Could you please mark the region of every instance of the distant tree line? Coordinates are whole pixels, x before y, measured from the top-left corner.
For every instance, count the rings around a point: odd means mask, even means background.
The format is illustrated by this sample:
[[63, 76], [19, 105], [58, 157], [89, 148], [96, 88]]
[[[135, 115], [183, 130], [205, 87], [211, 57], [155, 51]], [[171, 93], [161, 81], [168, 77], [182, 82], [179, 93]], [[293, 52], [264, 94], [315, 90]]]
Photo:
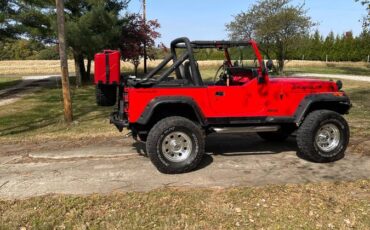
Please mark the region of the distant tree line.
[[[321, 35], [319, 31], [316, 30], [312, 35], [305, 35], [297, 38], [297, 42], [285, 60], [311, 60], [326, 61], [326, 57], [330, 61], [367, 61], [368, 55], [370, 55], [370, 33], [364, 32], [357, 36], [355, 36], [350, 32], [341, 35], [331, 32], [326, 36]], [[198, 60], [223, 60], [224, 56], [223, 51], [219, 51], [216, 49], [203, 49], [195, 52], [195, 55]], [[231, 53], [231, 57], [237, 60], [241, 56], [245, 59], [251, 59], [255, 58], [251, 50], [243, 50], [242, 56], [240, 51], [232, 48]], [[157, 47], [157, 58], [163, 58], [166, 53], [163, 49]], [[272, 53], [269, 58], [276, 59], [276, 54]], [[266, 54], [263, 54], [266, 60], [268, 57]]]
[[342, 35], [335, 35], [332, 31], [324, 38], [317, 30], [315, 33], [309, 36], [305, 36], [301, 37], [298, 43], [298, 47], [290, 54], [290, 59], [296, 59], [328, 61], [367, 61], [368, 55], [370, 55], [370, 34], [366, 32], [361, 33], [359, 36], [354, 37], [352, 32], [348, 32]]
[[[0, 60], [55, 60], [59, 59], [58, 49], [58, 45], [46, 45], [41, 42], [35, 40], [17, 39], [11, 39], [4, 41], [0, 41]], [[73, 58], [71, 54], [69, 58]]]

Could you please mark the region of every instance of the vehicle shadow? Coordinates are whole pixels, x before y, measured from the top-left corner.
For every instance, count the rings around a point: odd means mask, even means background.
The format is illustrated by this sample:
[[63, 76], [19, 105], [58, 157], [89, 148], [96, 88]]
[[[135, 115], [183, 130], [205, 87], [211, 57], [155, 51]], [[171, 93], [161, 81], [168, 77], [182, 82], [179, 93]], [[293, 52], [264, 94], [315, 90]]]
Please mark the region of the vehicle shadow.
[[[218, 155], [231, 157], [236, 156], [261, 155], [277, 154], [289, 151], [293, 151], [296, 152], [297, 156], [304, 159], [298, 152], [296, 141], [294, 136], [289, 137], [286, 141], [282, 142], [268, 142], [262, 139], [256, 134], [252, 133], [246, 134], [212, 134], [206, 137], [206, 142], [205, 151], [206, 153], [202, 161], [199, 165], [194, 171], [196, 171], [205, 168], [213, 163], [214, 159], [214, 156], [218, 156]], [[133, 146], [136, 150], [138, 154], [147, 157], [145, 143], [141, 142], [134, 142]]]
[[212, 134], [208, 136], [206, 140], [206, 144], [205, 148], [206, 154], [202, 162], [194, 171], [196, 171], [206, 167], [214, 161], [213, 157], [218, 155], [231, 157], [236, 156], [261, 155], [277, 154], [289, 151], [294, 151], [298, 157], [303, 158], [299, 153], [297, 145], [294, 136], [289, 137], [286, 141], [280, 142], [268, 142], [262, 139], [256, 134], [252, 133], [246, 134]]
[[249, 133], [247, 134], [212, 134], [207, 137], [206, 142], [206, 152], [213, 155], [235, 156], [238, 155], [256, 155], [271, 154], [275, 154], [288, 151], [298, 151], [294, 136], [290, 137], [285, 141], [281, 142], [268, 142], [262, 139], [257, 135], [253, 133]]

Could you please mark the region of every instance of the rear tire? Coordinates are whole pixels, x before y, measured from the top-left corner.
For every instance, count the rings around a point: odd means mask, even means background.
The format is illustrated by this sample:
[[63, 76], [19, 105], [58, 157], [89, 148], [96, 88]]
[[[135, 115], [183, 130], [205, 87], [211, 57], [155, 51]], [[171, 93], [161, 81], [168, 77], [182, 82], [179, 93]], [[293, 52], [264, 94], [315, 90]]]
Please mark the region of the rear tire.
[[198, 166], [202, 159], [205, 149], [205, 143], [203, 131], [199, 125], [186, 118], [174, 116], [160, 120], [150, 131], [146, 143], [147, 154], [152, 162], [160, 172], [168, 174], [184, 173], [192, 170]]
[[96, 84], [96, 102], [98, 106], [112, 106], [116, 104], [117, 98], [117, 86], [113, 85], [102, 85], [98, 84], [97, 86]]
[[319, 110], [310, 113], [304, 120], [297, 133], [297, 144], [301, 155], [311, 161], [321, 163], [331, 162], [336, 161], [344, 157], [345, 151], [349, 142], [350, 133], [348, 125], [345, 119], [339, 114], [335, 112], [327, 110]]

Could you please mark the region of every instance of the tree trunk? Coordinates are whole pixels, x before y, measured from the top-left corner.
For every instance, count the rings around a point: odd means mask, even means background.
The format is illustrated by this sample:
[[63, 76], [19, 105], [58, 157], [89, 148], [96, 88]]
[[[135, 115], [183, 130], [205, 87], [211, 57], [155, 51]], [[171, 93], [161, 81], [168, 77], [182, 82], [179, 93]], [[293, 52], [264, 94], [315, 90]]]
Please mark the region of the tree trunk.
[[278, 62], [278, 70], [279, 74], [283, 73], [284, 69], [285, 60], [283, 59], [279, 59]]
[[62, 78], [61, 76], [62, 84], [63, 101], [64, 111], [64, 118], [66, 123], [71, 123], [73, 119], [72, 107], [72, 103], [70, 94], [69, 77], [68, 68], [68, 64], [66, 50], [65, 26], [64, 5], [64, 1], [62, 0], [56, 0], [57, 16], [58, 33], [59, 49], [59, 54], [60, 58], [61, 68]]
[[282, 74], [284, 70], [285, 58], [286, 57], [284, 49], [284, 45], [280, 40], [278, 43], [278, 51], [276, 57], [277, 55], [278, 67], [278, 73], [281, 74]]
[[91, 64], [92, 60], [89, 58], [88, 57], [87, 68], [87, 72], [86, 72], [89, 83], [91, 80]]
[[78, 64], [80, 69], [81, 79], [82, 83], [85, 83], [89, 81], [89, 77], [87, 75], [84, 62], [84, 58], [83, 55], [79, 55], [78, 60]]
[[134, 64], [134, 73], [137, 78], [138, 68], [138, 64]]
[[76, 87], [80, 87], [82, 83], [82, 79], [81, 74], [80, 66], [78, 62], [78, 54], [75, 52], [73, 52], [75, 67], [76, 83]]

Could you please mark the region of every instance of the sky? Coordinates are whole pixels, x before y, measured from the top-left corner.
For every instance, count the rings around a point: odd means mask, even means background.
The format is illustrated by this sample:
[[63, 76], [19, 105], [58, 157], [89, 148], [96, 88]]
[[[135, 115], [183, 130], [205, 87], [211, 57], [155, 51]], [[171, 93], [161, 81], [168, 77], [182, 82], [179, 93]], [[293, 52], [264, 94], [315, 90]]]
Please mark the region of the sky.
[[[227, 39], [227, 32], [225, 29], [225, 24], [233, 20], [233, 16], [248, 9], [255, 1], [251, 0], [156, 0], [147, 0], [147, 19], [157, 19], [161, 25], [159, 31], [161, 34], [161, 38], [157, 39], [157, 42], [162, 42], [167, 46], [174, 38], [185, 36], [192, 40], [216, 40]], [[354, 35], [358, 35], [362, 31], [360, 19], [366, 14], [365, 7], [353, 0], [306, 0], [305, 3], [308, 14], [314, 22], [320, 23], [314, 29], [318, 29], [325, 37], [331, 30], [336, 34], [342, 34], [347, 31], [352, 31]], [[131, 0], [128, 10], [133, 13], [142, 13], [141, 0]], [[294, 5], [302, 4], [305, 0], [292, 0]]]

